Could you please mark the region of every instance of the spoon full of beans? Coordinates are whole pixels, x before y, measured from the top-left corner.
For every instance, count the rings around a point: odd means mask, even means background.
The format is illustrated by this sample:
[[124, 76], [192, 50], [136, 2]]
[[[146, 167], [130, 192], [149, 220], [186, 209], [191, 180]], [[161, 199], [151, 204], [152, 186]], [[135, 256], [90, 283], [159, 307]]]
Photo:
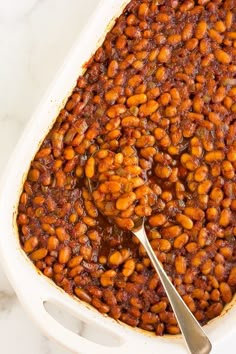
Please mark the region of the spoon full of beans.
[[162, 266], [151, 246], [146, 233], [144, 225], [146, 217], [152, 214], [152, 205], [155, 203], [153, 189], [145, 183], [145, 174], [142, 175], [142, 171], [138, 164], [138, 158], [132, 152], [132, 147], [129, 148], [129, 158], [135, 164], [131, 165], [124, 164], [124, 153], [116, 153], [106, 150], [101, 150], [89, 158], [87, 162], [85, 171], [87, 179], [89, 191], [96, 206], [101, 214], [117, 224], [117, 226], [123, 229], [130, 230], [138, 239], [143, 246], [149, 257], [153, 266], [157, 273], [165, 291], [174, 312], [187, 347], [190, 354], [206, 354], [210, 353], [212, 347], [211, 343], [199, 323], [195, 318], [177, 291]]

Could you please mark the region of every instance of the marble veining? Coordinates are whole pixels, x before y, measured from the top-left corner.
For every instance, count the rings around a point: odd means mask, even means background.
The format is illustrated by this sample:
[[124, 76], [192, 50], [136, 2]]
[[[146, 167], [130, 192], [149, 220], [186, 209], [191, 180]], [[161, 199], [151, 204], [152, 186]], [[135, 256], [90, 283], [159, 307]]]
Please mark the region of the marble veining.
[[5, 315], [9, 315], [15, 302], [17, 301], [16, 296], [11, 292], [7, 292], [2, 290], [1, 292], [0, 290], [0, 315], [1, 317]]

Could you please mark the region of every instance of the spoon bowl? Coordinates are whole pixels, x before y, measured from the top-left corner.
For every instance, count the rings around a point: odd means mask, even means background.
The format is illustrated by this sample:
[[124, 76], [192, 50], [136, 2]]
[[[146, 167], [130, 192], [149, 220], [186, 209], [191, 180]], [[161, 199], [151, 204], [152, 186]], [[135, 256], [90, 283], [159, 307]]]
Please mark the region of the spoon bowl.
[[[180, 328], [188, 350], [190, 354], [208, 354], [211, 352], [212, 346], [210, 341], [199, 323], [189, 309], [179, 294], [166, 273], [151, 246], [145, 231], [144, 222], [145, 218], [139, 217], [135, 222], [134, 228], [131, 231], [138, 239], [143, 246], [149, 257], [154, 268], [155, 269], [164, 288], [171, 305], [177, 321]], [[91, 196], [93, 191], [91, 182], [89, 178], [87, 178], [88, 186], [89, 191]], [[102, 211], [98, 208], [99, 212], [105, 217], [107, 217]]]

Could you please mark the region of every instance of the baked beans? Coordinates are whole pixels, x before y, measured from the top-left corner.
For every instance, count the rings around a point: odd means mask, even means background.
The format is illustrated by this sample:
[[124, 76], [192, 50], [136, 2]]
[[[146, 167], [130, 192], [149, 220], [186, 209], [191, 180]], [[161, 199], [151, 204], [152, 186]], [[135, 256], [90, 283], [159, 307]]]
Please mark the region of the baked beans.
[[[180, 295], [200, 323], [204, 324], [221, 313], [224, 305], [230, 302], [236, 290], [236, 23], [235, 2], [231, 0], [131, 0], [88, 64], [85, 74], [79, 77], [71, 95], [32, 161], [20, 198], [17, 220], [22, 248], [39, 270], [67, 292], [76, 296], [112, 318], [160, 335], [179, 333], [179, 328], [164, 290], [143, 247], [131, 232], [137, 218], [145, 217], [147, 235], [156, 254]], [[92, 194], [89, 188], [88, 180], [92, 187]]]

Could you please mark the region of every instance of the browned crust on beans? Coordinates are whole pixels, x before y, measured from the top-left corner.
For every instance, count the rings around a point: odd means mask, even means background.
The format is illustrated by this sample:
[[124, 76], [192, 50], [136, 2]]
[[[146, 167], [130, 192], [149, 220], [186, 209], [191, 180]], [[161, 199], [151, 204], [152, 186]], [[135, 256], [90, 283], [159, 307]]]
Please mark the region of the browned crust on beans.
[[[138, 218], [146, 216], [146, 230], [154, 251], [180, 294], [199, 322], [204, 324], [221, 313], [225, 304], [230, 302], [236, 290], [236, 172], [236, 15], [233, 1], [181, 0], [171, 1], [132, 0], [118, 19], [102, 45], [88, 62], [85, 74], [79, 77], [71, 95], [31, 163], [20, 199], [17, 220], [22, 248], [39, 270], [67, 292], [90, 304], [102, 313], [159, 335], [179, 333], [179, 328], [165, 293], [144, 249], [130, 231]], [[93, 185], [93, 196], [89, 191], [88, 178]]]

